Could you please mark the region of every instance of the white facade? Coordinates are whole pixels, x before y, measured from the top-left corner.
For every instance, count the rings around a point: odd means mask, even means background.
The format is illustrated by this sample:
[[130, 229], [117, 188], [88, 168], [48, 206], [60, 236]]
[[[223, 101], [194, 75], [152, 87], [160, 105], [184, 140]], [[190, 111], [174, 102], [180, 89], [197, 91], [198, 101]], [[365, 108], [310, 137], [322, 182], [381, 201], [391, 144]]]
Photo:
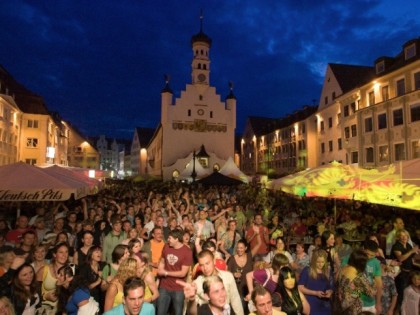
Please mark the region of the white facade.
[[192, 37], [193, 58], [192, 63], [192, 83], [186, 85], [185, 90], [181, 92], [181, 96], [173, 102], [173, 95], [169, 88], [168, 84], [162, 92], [161, 111], [161, 123], [158, 131], [148, 148], [148, 158], [151, 175], [160, 176], [165, 180], [169, 180], [175, 177], [185, 169], [186, 165], [191, 159], [191, 155], [194, 151], [198, 152], [203, 144], [210, 157], [207, 166], [211, 171], [214, 167], [221, 166], [230, 157], [234, 158], [234, 139], [236, 124], [236, 100], [231, 92], [224, 103], [214, 87], [210, 86], [210, 59], [209, 55], [211, 43], [211, 39], [201, 32]]

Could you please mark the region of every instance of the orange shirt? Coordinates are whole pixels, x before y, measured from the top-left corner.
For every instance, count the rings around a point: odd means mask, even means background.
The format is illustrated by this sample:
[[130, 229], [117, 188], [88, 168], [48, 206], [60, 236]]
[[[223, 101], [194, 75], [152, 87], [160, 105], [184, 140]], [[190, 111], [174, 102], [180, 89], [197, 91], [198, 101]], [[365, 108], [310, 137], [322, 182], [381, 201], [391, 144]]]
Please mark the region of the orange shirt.
[[[159, 264], [162, 254], [163, 249], [165, 245], [165, 241], [157, 242], [153, 239], [150, 240], [151, 258], [150, 256], [151, 263], [155, 264]], [[157, 276], [157, 269], [153, 267], [152, 271], [155, 276]]]

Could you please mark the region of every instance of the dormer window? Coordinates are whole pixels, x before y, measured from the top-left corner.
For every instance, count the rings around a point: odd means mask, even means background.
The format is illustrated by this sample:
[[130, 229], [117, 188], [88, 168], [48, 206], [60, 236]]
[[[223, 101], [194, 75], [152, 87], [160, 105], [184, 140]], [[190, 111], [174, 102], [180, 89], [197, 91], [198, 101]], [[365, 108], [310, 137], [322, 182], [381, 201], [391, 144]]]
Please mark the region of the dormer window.
[[379, 62], [376, 65], [376, 74], [377, 74], [381, 73], [385, 71], [385, 61], [383, 60]]
[[405, 48], [404, 53], [405, 51], [405, 60], [407, 60], [415, 56], [416, 56], [416, 44], [414, 43], [406, 47]]

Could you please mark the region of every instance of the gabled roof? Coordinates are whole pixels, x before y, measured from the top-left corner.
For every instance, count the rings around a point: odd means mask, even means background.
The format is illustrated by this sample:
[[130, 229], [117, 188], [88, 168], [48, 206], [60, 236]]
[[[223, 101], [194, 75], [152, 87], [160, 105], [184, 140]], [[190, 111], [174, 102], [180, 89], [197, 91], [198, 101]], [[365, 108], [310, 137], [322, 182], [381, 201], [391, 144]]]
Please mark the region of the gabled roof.
[[248, 122], [252, 129], [255, 135], [258, 136], [264, 135], [276, 129], [277, 123], [277, 119], [264, 117], [253, 116], [249, 116], [248, 118]]
[[16, 81], [13, 77], [4, 67], [0, 65], [0, 80], [4, 83], [1, 88], [0, 93], [5, 93], [5, 89], [8, 88], [8, 94], [13, 95], [16, 103], [22, 112], [26, 113], [35, 114], [49, 115], [49, 112], [42, 97], [34, 93], [21, 84]]
[[363, 85], [373, 80], [375, 76], [375, 67], [353, 65], [337, 64], [329, 64], [329, 65], [337, 80], [342, 90], [343, 94], [347, 93], [355, 88]]
[[139, 141], [140, 145], [144, 148], [148, 146], [154, 135], [155, 131], [155, 129], [153, 128], [149, 128], [137, 127], [136, 126], [135, 131], [137, 134]]

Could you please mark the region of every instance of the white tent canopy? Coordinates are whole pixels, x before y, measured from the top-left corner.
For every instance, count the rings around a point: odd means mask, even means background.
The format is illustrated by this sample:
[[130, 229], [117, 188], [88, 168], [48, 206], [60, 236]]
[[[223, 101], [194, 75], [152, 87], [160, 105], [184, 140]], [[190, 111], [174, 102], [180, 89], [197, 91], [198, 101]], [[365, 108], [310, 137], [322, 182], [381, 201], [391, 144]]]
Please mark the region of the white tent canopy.
[[237, 166], [234, 161], [232, 157], [229, 157], [228, 159], [219, 172], [220, 173], [226, 176], [236, 179], [240, 180], [245, 183], [249, 183], [249, 179], [248, 178]]
[[[193, 157], [188, 164], [187, 164], [185, 169], [181, 172], [179, 178], [184, 179], [192, 179], [192, 175], [194, 164]], [[210, 174], [210, 171], [203, 168], [198, 159], [199, 158], [195, 158], [195, 171], [197, 175], [196, 179], [199, 179], [206, 176]]]

